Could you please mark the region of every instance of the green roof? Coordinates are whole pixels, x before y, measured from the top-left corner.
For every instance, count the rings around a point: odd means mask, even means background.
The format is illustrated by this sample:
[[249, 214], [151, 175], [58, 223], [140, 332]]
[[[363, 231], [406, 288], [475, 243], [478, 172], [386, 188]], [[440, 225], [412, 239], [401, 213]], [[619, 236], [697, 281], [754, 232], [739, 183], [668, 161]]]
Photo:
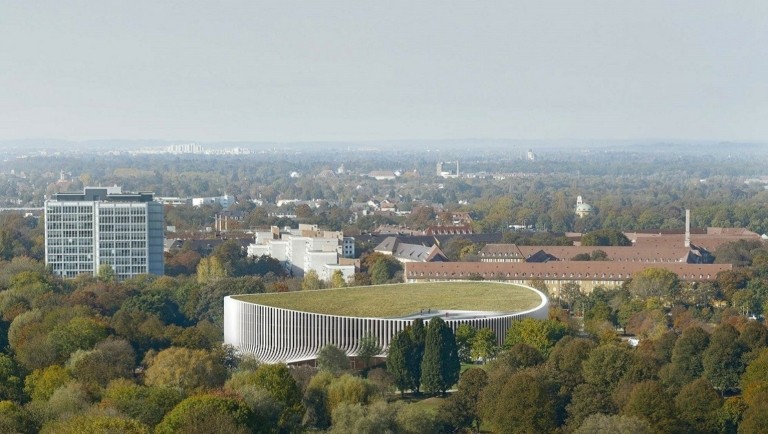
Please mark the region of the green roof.
[[438, 282], [367, 286], [325, 290], [243, 295], [233, 296], [235, 299], [257, 304], [300, 311], [342, 316], [378, 318], [397, 318], [428, 311], [449, 310], [503, 312], [517, 312], [536, 308], [541, 302], [539, 295], [531, 290], [517, 285], [489, 282], [464, 282]]

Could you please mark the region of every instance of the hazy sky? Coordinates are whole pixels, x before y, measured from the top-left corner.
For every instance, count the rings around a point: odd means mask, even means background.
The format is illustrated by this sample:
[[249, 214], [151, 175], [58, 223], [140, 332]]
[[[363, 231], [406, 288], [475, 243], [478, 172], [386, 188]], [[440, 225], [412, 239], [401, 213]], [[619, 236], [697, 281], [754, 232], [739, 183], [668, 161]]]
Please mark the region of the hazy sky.
[[421, 1], [210, 1], [0, 0], [0, 139], [39, 138], [85, 139], [110, 138], [220, 141], [370, 140], [400, 138], [644, 138], [768, 140], [768, 1], [641, 0]]

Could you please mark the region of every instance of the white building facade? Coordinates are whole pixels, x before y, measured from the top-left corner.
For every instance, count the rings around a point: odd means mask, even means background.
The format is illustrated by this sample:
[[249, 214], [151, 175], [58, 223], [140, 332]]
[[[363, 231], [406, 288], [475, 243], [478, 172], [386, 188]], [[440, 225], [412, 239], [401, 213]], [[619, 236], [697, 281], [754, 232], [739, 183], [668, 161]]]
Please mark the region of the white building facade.
[[[329, 344], [335, 345], [350, 355], [358, 355], [361, 339], [369, 334], [375, 337], [382, 350], [382, 354], [386, 354], [393, 336], [413, 323], [414, 318], [369, 318], [340, 316], [314, 313], [274, 307], [243, 301], [228, 295], [224, 300], [224, 343], [234, 346], [240, 353], [252, 355], [263, 363], [292, 363], [316, 359], [320, 349]], [[455, 331], [460, 324], [467, 324], [476, 329], [491, 328], [497, 336], [497, 343], [501, 345], [508, 330], [514, 321], [525, 318], [548, 319], [548, 299], [542, 292], [530, 287], [525, 287], [539, 295], [541, 302], [536, 308], [525, 311], [512, 313], [494, 312], [452, 312], [450, 316], [446, 316], [445, 322]]]
[[164, 271], [163, 240], [163, 205], [153, 201], [153, 193], [123, 193], [119, 187], [99, 188], [87, 187], [83, 193], [59, 193], [45, 203], [45, 261], [54, 274], [69, 278], [82, 274], [97, 275], [100, 265], [110, 264], [118, 279], [122, 280], [143, 274], [163, 275]]
[[[247, 249], [248, 255], [254, 257], [267, 255], [281, 262], [288, 272], [293, 276], [301, 277], [312, 269], [322, 278], [328, 273], [324, 267], [332, 265], [338, 266], [340, 257], [353, 258], [355, 253], [354, 238], [344, 237], [342, 232], [318, 230], [317, 225], [310, 225], [300, 224], [298, 229], [285, 228], [281, 230], [274, 226], [271, 231], [257, 231], [254, 243], [250, 244]], [[354, 275], [354, 268], [350, 274], [348, 266], [342, 270], [345, 277]]]

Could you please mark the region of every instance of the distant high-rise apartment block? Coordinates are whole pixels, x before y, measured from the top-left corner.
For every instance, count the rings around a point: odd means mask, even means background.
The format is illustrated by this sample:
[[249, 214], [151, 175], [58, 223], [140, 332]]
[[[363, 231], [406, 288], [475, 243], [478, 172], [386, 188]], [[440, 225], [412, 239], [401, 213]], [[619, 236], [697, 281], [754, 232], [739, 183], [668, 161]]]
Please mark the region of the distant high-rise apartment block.
[[177, 144], [169, 146], [166, 150], [170, 153], [190, 153], [195, 154], [204, 153], [203, 147], [197, 144], [193, 143], [187, 144]]
[[45, 203], [45, 261], [54, 274], [69, 278], [82, 274], [97, 275], [101, 266], [110, 265], [119, 281], [143, 274], [163, 275], [164, 269], [163, 244], [163, 205], [153, 200], [154, 193], [123, 193], [121, 187], [86, 187], [83, 193], [58, 193]]
[[458, 159], [455, 163], [455, 171], [448, 165], [451, 164], [452, 166], [452, 162], [445, 162], [441, 161], [436, 164], [436, 175], [445, 178], [458, 178], [460, 175], [460, 165]]

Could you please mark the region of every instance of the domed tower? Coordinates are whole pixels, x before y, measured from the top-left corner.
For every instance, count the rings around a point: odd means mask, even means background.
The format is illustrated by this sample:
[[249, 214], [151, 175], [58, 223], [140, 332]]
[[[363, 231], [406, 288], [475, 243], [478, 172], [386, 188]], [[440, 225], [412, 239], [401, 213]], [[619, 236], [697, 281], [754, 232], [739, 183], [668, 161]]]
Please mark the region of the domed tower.
[[583, 202], [582, 196], [578, 195], [577, 200], [575, 211], [575, 213], [580, 219], [591, 214], [595, 211], [592, 206], [588, 204]]

